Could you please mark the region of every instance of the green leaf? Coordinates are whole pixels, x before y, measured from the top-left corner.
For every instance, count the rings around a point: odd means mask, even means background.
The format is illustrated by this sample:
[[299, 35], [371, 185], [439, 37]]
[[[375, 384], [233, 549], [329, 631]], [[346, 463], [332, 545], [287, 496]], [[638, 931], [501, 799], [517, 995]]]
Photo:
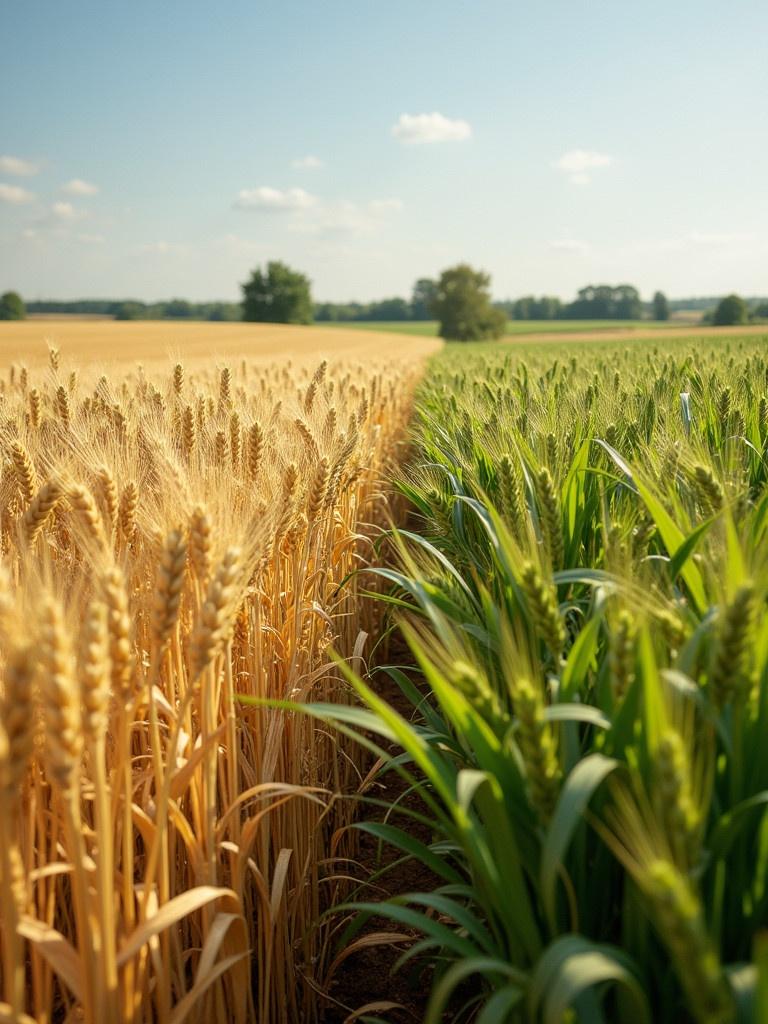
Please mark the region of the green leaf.
[[546, 720], [551, 722], [572, 721], [578, 721], [604, 729], [611, 729], [611, 721], [598, 709], [590, 705], [575, 703], [556, 703], [544, 709], [544, 716]]
[[533, 974], [528, 999], [530, 1020], [538, 1020], [541, 1012], [543, 1024], [562, 1024], [563, 1016], [579, 997], [595, 986], [610, 982], [620, 984], [630, 997], [623, 1009], [631, 1015], [622, 1017], [622, 1024], [651, 1024], [652, 1019], [647, 999], [639, 983], [635, 966], [630, 958], [620, 950], [612, 946], [597, 944], [577, 935], [566, 935], [555, 940], [543, 954]]
[[400, 828], [382, 822], [359, 822], [352, 825], [355, 830], [366, 833], [401, 850], [409, 856], [414, 858], [424, 865], [436, 875], [449, 882], [461, 884], [464, 879], [446, 861], [443, 857], [439, 856], [430, 848]]
[[[686, 540], [686, 536], [674, 521], [648, 485], [638, 481], [638, 491], [657, 527], [660, 536], [672, 561]], [[702, 614], [708, 605], [704, 584], [698, 568], [692, 560], [687, 559], [681, 567], [680, 572], [698, 612]]]
[[565, 702], [573, 699], [577, 694], [583, 690], [589, 671], [594, 662], [598, 647], [599, 637], [602, 620], [602, 615], [593, 615], [579, 633], [569, 652], [567, 660], [561, 674], [560, 699]]
[[559, 871], [565, 870], [563, 862], [564, 856], [576, 829], [583, 820], [583, 813], [593, 794], [610, 772], [616, 768], [619, 762], [594, 752], [581, 760], [566, 778], [545, 837], [540, 872], [542, 898], [551, 929], [556, 932], [556, 884]]
[[474, 1024], [509, 1024], [509, 1012], [520, 1002], [524, 995], [524, 991], [516, 983], [499, 988], [488, 1000], [476, 1018]]
[[380, 903], [370, 902], [343, 904], [336, 908], [337, 912], [350, 911], [368, 916], [383, 916], [429, 936], [437, 942], [441, 948], [462, 959], [475, 957], [478, 952], [476, 946], [453, 929], [439, 922], [429, 915], [391, 901], [385, 901]]
[[764, 813], [768, 802], [768, 791], [763, 791], [740, 802], [720, 817], [708, 841], [707, 845], [710, 857], [714, 860], [726, 857], [733, 845], [737, 841], [742, 830], [751, 820], [754, 812], [760, 811]]
[[496, 975], [513, 981], [519, 996], [511, 1005], [521, 997], [529, 979], [525, 974], [512, 968], [508, 963], [498, 959], [487, 957], [474, 957], [455, 964], [447, 970], [433, 990], [424, 1019], [424, 1024], [442, 1024], [444, 1011], [454, 991], [466, 978], [479, 974], [484, 977]]

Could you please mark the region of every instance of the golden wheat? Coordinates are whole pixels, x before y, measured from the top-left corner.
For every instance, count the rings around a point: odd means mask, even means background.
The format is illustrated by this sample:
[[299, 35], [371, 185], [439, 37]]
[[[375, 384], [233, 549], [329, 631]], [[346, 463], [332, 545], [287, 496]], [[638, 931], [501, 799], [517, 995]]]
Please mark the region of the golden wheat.
[[141, 370], [99, 378], [86, 366], [67, 366], [66, 354], [51, 347], [49, 369], [5, 376], [1, 440], [0, 517], [4, 566], [0, 656], [0, 812], [5, 828], [0, 861], [0, 1009], [12, 1019], [141, 1022], [267, 1021], [273, 1023], [316, 1019], [327, 939], [320, 917], [335, 884], [330, 862], [331, 838], [350, 818], [335, 792], [356, 787], [342, 739], [279, 707], [241, 705], [239, 694], [270, 700], [346, 700], [346, 686], [328, 658], [329, 643], [350, 658], [381, 613], [359, 598], [355, 575], [397, 508], [382, 497], [382, 481], [402, 454], [418, 360], [387, 368], [322, 362], [319, 367], [177, 362], [161, 374]]

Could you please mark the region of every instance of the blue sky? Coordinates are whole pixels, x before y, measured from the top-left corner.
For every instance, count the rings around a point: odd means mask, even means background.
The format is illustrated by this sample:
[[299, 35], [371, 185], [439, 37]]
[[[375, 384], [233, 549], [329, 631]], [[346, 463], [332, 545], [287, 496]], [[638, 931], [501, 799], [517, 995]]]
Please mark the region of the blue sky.
[[763, 0], [637, 2], [454, 0], [300, 0], [235, 2], [2, 0], [3, 56], [0, 72], [0, 290], [15, 287], [27, 297], [235, 298], [251, 267], [270, 258], [281, 258], [309, 273], [319, 300], [367, 299], [409, 292], [414, 280], [465, 259], [490, 271], [496, 297], [545, 292], [569, 297], [585, 283], [631, 281], [648, 297], [657, 287], [671, 295], [768, 292], [768, 58], [768, 4]]

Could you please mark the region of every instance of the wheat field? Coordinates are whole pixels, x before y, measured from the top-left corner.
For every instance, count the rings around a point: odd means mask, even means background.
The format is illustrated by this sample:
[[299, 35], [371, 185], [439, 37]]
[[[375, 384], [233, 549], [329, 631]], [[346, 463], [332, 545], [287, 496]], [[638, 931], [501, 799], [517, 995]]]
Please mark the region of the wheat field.
[[46, 342], [62, 351], [77, 365], [98, 363], [107, 365], [139, 363], [157, 369], [167, 366], [169, 360], [181, 359], [187, 367], [212, 360], [244, 359], [265, 363], [277, 359], [319, 363], [320, 359], [346, 356], [364, 361], [370, 359], [426, 356], [438, 350], [441, 344], [436, 338], [396, 336], [383, 338], [366, 330], [350, 330], [339, 327], [316, 329], [290, 325], [235, 322], [133, 321], [84, 320], [64, 317], [0, 322], [0, 365], [7, 366], [15, 361], [31, 367], [45, 365], [47, 358]]
[[[330, 659], [331, 648], [359, 665], [377, 628], [375, 604], [361, 600], [355, 571], [371, 558], [373, 543], [399, 511], [382, 486], [400, 460], [422, 354], [435, 342], [389, 343], [386, 366], [376, 336], [342, 332], [332, 359], [319, 361], [313, 331], [228, 325], [218, 334], [208, 325], [186, 326], [185, 359], [173, 365], [156, 354], [161, 335], [174, 344], [166, 325], [45, 324], [56, 345], [27, 345], [39, 326], [28, 322], [0, 335], [4, 371], [0, 385], [0, 819], [4, 822], [0, 859], [0, 1020], [29, 1022], [286, 1021], [315, 1019], [327, 943], [321, 915], [345, 875], [347, 805], [334, 794], [354, 791], [360, 781], [343, 739], [301, 715], [241, 704], [237, 697], [344, 702], [347, 688]], [[223, 363], [210, 355], [242, 350], [246, 332], [258, 340], [249, 356]]]

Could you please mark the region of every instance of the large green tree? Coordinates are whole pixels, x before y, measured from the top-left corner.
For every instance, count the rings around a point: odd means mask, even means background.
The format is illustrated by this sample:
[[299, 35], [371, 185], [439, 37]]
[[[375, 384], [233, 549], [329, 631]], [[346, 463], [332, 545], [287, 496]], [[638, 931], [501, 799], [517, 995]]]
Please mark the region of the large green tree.
[[265, 271], [258, 267], [253, 271], [249, 280], [241, 286], [243, 293], [243, 320], [248, 321], [301, 324], [310, 324], [313, 319], [313, 308], [309, 279], [301, 273], [292, 269], [280, 261], [269, 261]]
[[736, 294], [731, 294], [720, 300], [714, 312], [712, 321], [715, 326], [731, 326], [748, 323], [749, 311], [745, 300]]
[[26, 312], [23, 300], [17, 292], [9, 291], [0, 296], [0, 320], [23, 320], [26, 316]]
[[667, 321], [670, 317], [670, 311], [668, 301], [664, 293], [658, 290], [653, 297], [652, 303], [654, 320], [659, 321]]
[[502, 337], [506, 324], [506, 314], [492, 305], [490, 293], [490, 276], [464, 263], [441, 272], [432, 306], [433, 315], [440, 321], [439, 335], [446, 340], [473, 341]]

